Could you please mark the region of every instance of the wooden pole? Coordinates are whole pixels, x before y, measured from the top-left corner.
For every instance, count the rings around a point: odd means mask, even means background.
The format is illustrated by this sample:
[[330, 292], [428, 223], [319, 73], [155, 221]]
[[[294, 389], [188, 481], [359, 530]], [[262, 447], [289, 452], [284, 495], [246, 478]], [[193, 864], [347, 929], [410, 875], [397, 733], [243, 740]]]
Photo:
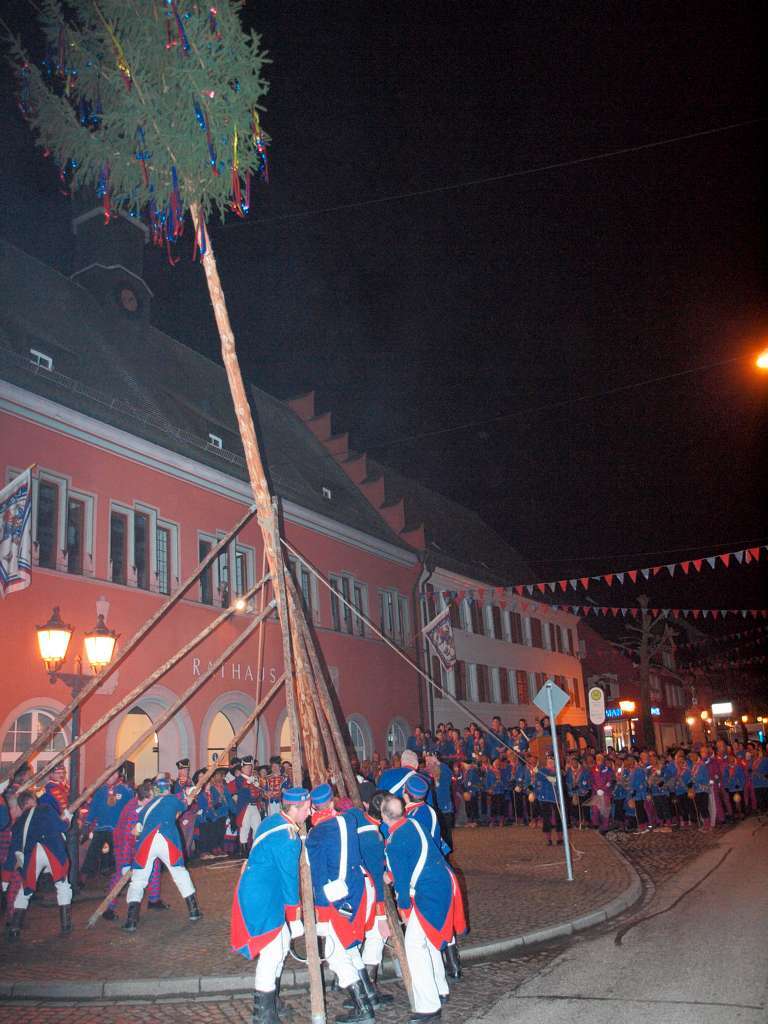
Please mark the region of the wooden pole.
[[[181, 648], [167, 661], [120, 700], [69, 745], [60, 751], [41, 769], [21, 786], [18, 791], [22, 792], [30, 788], [52, 771], [55, 766], [78, 749], [125, 708], [164, 676], [237, 611], [233, 604], [201, 631], [188, 643]], [[242, 597], [246, 600], [255, 594], [270, 577], [266, 576]]]
[[257, 509], [251, 506], [245, 514], [225, 538], [221, 539], [179, 588], [139, 629], [124, 648], [118, 652], [114, 660], [87, 684], [41, 733], [26, 751], [18, 757], [14, 763], [5, 769], [2, 778], [12, 777], [23, 764], [30, 762], [47, 744], [76, 709], [122, 665], [130, 654], [157, 626], [191, 588], [207, 568], [248, 522], [256, 515]]
[[[328, 723], [323, 712], [319, 711], [316, 717], [330, 770], [340, 796], [350, 796], [348, 789]], [[310, 700], [316, 708], [319, 704], [319, 696], [316, 690], [316, 685], [312, 675], [310, 679], [312, 686]], [[311, 655], [307, 649], [302, 634], [299, 638], [304, 656], [311, 663]]]
[[[121, 754], [121, 762], [130, 758], [153, 735], [165, 726], [176, 713], [221, 667], [242, 645], [254, 631], [262, 620], [274, 606], [274, 602], [270, 602], [262, 615], [256, 616], [234, 640], [203, 675], [182, 693], [176, 701], [162, 713], [158, 720]], [[92, 784], [74, 801], [69, 810], [73, 814], [113, 773], [117, 765], [113, 764], [104, 770]]]
[[[313, 897], [313, 888], [308, 860], [303, 850], [299, 869], [308, 971], [310, 983], [310, 1010], [312, 1024], [325, 1024], [326, 1019], [321, 966]], [[287, 680], [285, 689], [286, 709], [291, 739], [291, 752], [294, 785], [303, 785], [303, 762], [292, 670], [293, 665], [290, 632], [283, 628], [282, 638], [284, 663]], [[273, 539], [280, 561], [277, 572], [273, 576], [273, 589], [278, 606], [287, 612], [286, 587], [286, 576], [282, 554], [276, 534], [279, 519], [274, 513], [272, 523]], [[302, 824], [301, 833], [303, 842], [306, 836], [306, 828]]]
[[132, 874], [132, 869], [128, 869], [115, 883], [93, 913], [88, 919], [87, 926], [89, 928], [93, 927], [102, 914], [107, 908], [110, 903], [114, 900], [128, 883]]

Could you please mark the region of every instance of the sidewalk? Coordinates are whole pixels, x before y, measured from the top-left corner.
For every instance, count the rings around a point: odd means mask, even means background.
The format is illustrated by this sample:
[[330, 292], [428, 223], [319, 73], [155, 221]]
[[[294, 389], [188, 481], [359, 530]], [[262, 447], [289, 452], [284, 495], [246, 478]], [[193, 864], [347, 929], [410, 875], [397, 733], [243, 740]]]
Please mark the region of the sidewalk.
[[[139, 930], [131, 936], [121, 930], [125, 904], [120, 907], [121, 923], [100, 921], [90, 930], [84, 925], [97, 904], [95, 899], [76, 904], [73, 910], [74, 933], [68, 937], [59, 936], [57, 908], [31, 904], [20, 944], [11, 946], [0, 940], [0, 999], [107, 999], [245, 992], [252, 990], [253, 966], [229, 951], [229, 919], [232, 896], [240, 862], [210, 862], [192, 870], [204, 918], [195, 924], [188, 922], [183, 902], [167, 875], [163, 880], [163, 897], [171, 908], [160, 913], [143, 910]], [[612, 844], [593, 832], [574, 832], [574, 883], [566, 882], [563, 847], [547, 847], [539, 830], [510, 827], [503, 829], [456, 830], [454, 862], [466, 896], [471, 930], [462, 943], [463, 958], [467, 962], [568, 934], [616, 915], [638, 900], [642, 883], [629, 863], [616, 852]], [[301, 964], [288, 959], [284, 976], [285, 988], [305, 983], [306, 975]]]

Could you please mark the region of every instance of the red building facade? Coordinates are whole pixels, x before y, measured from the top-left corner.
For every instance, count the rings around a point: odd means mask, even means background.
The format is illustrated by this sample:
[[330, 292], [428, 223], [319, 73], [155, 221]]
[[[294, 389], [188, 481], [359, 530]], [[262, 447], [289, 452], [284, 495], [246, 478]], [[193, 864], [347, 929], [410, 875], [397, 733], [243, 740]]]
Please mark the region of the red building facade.
[[[0, 470], [4, 483], [34, 462], [33, 583], [0, 606], [1, 643], [0, 734], [3, 761], [12, 762], [71, 696], [64, 682], [50, 683], [37, 653], [35, 628], [58, 606], [63, 619], [76, 627], [64, 672], [74, 672], [84, 633], [96, 623], [96, 601], [108, 601], [108, 624], [126, 642], [252, 504], [223, 370], [149, 325], [150, 295], [129, 255], [118, 265], [103, 257], [67, 278], [7, 245], [0, 245]], [[280, 497], [286, 540], [362, 613], [378, 620], [381, 605], [396, 601], [402, 627], [394, 640], [401, 646], [413, 645], [414, 595], [420, 571], [419, 555], [391, 529], [289, 407], [252, 388], [251, 398], [274, 492]], [[417, 674], [310, 572], [307, 564], [294, 557], [291, 567], [301, 590], [352, 741], [361, 758], [401, 748], [420, 714]], [[200, 766], [219, 753], [283, 669], [279, 628], [274, 618], [266, 622], [137, 756], [137, 776], [170, 769], [181, 756]], [[151, 636], [82, 708], [82, 731], [248, 589], [264, 572], [261, 534], [254, 520]], [[86, 744], [81, 756], [81, 781], [92, 779], [170, 706], [236, 636], [252, 612], [238, 612], [211, 637]], [[279, 694], [238, 750], [256, 754], [260, 762], [288, 748], [284, 701]], [[121, 225], [130, 249], [140, 228]], [[63, 731], [52, 747], [62, 747], [69, 735]]]

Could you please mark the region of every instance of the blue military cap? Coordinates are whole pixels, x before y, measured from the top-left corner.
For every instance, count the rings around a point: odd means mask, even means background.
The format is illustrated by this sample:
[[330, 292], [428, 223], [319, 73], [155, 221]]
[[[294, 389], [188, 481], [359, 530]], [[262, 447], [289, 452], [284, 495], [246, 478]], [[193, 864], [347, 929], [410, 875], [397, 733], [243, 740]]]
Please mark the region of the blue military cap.
[[406, 791], [419, 800], [423, 800], [427, 795], [429, 788], [429, 783], [422, 775], [416, 774], [408, 779], [405, 785]]
[[333, 798], [333, 790], [329, 783], [324, 783], [312, 789], [310, 796], [313, 804], [317, 806], [330, 802]]
[[167, 778], [163, 777], [158, 777], [154, 780], [153, 785], [154, 789], [161, 793], [165, 793], [170, 792], [170, 783]]
[[307, 789], [299, 787], [292, 788], [287, 788], [282, 791], [282, 800], [286, 803], [300, 803], [310, 799], [310, 794]]

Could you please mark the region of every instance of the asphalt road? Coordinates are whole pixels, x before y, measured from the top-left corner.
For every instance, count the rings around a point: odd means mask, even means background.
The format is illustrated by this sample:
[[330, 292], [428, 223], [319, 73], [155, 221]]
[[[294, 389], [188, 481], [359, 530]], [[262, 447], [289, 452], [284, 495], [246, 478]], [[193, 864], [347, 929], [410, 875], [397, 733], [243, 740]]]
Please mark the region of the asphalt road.
[[671, 1024], [759, 1024], [768, 1023], [768, 822], [752, 820], [729, 832], [719, 844], [658, 889], [653, 900], [632, 919], [598, 937], [575, 944], [487, 1010], [473, 1016], [466, 1024], [509, 1024], [514, 1021], [535, 1020], [537, 1024], [573, 1024], [574, 1019], [589, 1024], [645, 1024], [652, 1018]]

